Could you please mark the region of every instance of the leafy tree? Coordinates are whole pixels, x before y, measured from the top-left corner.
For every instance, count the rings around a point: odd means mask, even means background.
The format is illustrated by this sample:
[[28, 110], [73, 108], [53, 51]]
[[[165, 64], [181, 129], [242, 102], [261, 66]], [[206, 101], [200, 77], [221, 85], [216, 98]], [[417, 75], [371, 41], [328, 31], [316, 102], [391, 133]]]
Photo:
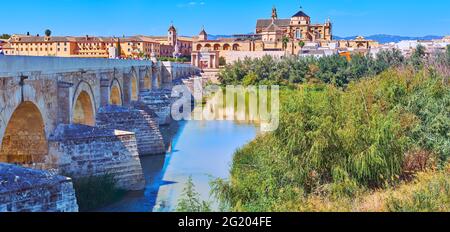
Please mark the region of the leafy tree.
[[330, 56], [324, 57], [318, 60], [319, 71], [317, 73], [317, 78], [321, 80], [326, 83], [331, 83], [337, 86], [342, 87], [349, 83], [349, 76], [347, 71], [348, 63], [347, 58], [337, 55], [333, 55], [335, 56]]
[[248, 58], [238, 61], [233, 64], [225, 66], [223, 70], [219, 73], [219, 77], [223, 85], [232, 84], [242, 84], [243, 79], [247, 74], [252, 73], [256, 75], [256, 84], [276, 84], [286, 86], [303, 83], [310, 81], [328, 83], [334, 84], [339, 87], [346, 87], [350, 82], [365, 77], [378, 74], [392, 67], [396, 67], [405, 63], [405, 59], [399, 50], [394, 49], [389, 51], [381, 51], [374, 59], [372, 56], [354, 55], [350, 61], [345, 58], [338, 55], [319, 58], [311, 58], [285, 57], [281, 59], [275, 59], [270, 56], [265, 56], [261, 58], [253, 59]]
[[405, 59], [405, 58], [402, 54], [398, 49], [394, 49], [390, 50], [383, 50], [378, 53], [377, 53], [375, 61], [375, 67], [374, 67], [377, 73], [379, 73], [385, 70], [390, 67], [395, 67], [399, 66], [404, 63]]
[[0, 34], [0, 39], [5, 39], [6, 40], [10, 38], [12, 36], [8, 34], [2, 34], [1, 36]]
[[410, 58], [410, 62], [413, 67], [417, 70], [419, 70], [423, 67], [425, 55], [426, 55], [424, 46], [419, 44], [414, 51]]
[[305, 46], [305, 42], [303, 41], [299, 41], [298, 44], [299, 47], [302, 48]]
[[283, 36], [282, 41], [283, 49], [286, 49], [289, 42], [289, 37], [285, 36]]
[[447, 45], [446, 50], [446, 54], [447, 64], [450, 65], [450, 45]]
[[194, 183], [193, 182], [192, 177], [189, 177], [185, 187], [183, 191], [183, 196], [179, 199], [176, 211], [179, 212], [209, 212], [211, 211], [211, 207], [209, 202], [201, 201], [200, 199], [200, 195], [196, 192]]
[[219, 57], [219, 66], [223, 66], [226, 65], [226, 61], [224, 57], [220, 56], [222, 57]]
[[49, 37], [49, 35], [50, 37], [52, 33], [51, 30], [47, 29], [45, 31], [45, 36]]

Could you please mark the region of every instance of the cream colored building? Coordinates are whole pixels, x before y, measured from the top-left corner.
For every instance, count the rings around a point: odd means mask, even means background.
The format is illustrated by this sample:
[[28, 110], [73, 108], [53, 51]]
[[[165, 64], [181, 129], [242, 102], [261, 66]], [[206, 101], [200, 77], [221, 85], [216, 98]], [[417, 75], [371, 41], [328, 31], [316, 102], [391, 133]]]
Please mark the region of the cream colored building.
[[256, 24], [255, 33], [248, 35], [238, 35], [233, 38], [221, 38], [214, 40], [210, 40], [204, 28], [194, 40], [192, 57], [198, 58], [199, 52], [214, 51], [219, 51], [219, 57], [226, 59], [243, 56], [252, 57], [252, 53], [255, 57], [259, 57], [265, 53], [270, 55], [279, 57], [281, 53], [294, 55], [298, 55], [305, 44], [315, 44], [319, 47], [334, 50], [345, 50], [363, 52], [367, 52], [370, 48], [379, 46], [377, 42], [360, 37], [349, 41], [333, 41], [332, 24], [329, 19], [325, 22], [321, 24], [316, 24], [312, 23], [310, 16], [301, 10], [296, 13], [288, 19], [279, 19], [276, 7], [272, 9], [271, 19], [258, 19]]
[[161, 56], [168, 57], [172, 57], [176, 53], [177, 56], [188, 57], [191, 55], [193, 42], [193, 38], [189, 37], [181, 36], [178, 35], [177, 30], [172, 24], [168, 30], [168, 36], [153, 36], [149, 37], [161, 44]]
[[13, 35], [8, 41], [8, 49], [4, 51], [6, 55], [39, 56], [77, 57], [96, 58], [108, 58], [109, 54], [110, 48], [115, 48], [117, 52], [117, 57], [127, 58], [150, 57], [153, 52], [159, 57], [160, 51], [160, 44], [156, 41], [148, 37], [142, 36], [137, 36], [121, 38], [109, 37], [92, 37], [88, 36], [82, 37], [73, 37], [67, 36], [63, 37], [55, 36], [35, 36]]
[[[66, 36], [42, 36], [14, 35], [8, 40], [4, 50], [5, 55], [40, 56], [77, 57], [102, 58], [113, 58], [117, 57], [124, 58], [149, 58], [153, 55], [159, 57], [161, 56], [172, 57], [175, 53], [180, 56], [191, 56], [193, 39], [188, 37], [178, 36], [175, 27], [172, 25], [169, 29], [167, 36], [146, 36], [140, 35], [120, 38], [114, 37], [96, 37], [86, 36], [82, 37]], [[113, 50], [115, 54], [111, 54]]]

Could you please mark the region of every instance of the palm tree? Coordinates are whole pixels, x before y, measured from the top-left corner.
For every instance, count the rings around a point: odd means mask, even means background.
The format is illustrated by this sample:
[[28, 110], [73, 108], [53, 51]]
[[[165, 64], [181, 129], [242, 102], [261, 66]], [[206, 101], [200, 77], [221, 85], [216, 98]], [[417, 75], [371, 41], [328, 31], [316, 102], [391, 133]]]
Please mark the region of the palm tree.
[[289, 37], [285, 36], [283, 36], [282, 41], [283, 49], [286, 50], [287, 48], [287, 46], [289, 42]]

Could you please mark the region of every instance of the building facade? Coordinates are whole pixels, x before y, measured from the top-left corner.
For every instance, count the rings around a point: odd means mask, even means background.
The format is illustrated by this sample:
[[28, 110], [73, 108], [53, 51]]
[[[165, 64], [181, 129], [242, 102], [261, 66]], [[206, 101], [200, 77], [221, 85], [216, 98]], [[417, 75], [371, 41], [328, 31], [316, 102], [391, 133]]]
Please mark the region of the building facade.
[[166, 57], [179, 56], [190, 57], [192, 50], [192, 38], [179, 36], [173, 24], [169, 29], [167, 36], [145, 36], [141, 35], [118, 38], [119, 37], [96, 37], [86, 36], [82, 37], [66, 36], [47, 36], [13, 35], [2, 47], [5, 55], [36, 56], [78, 57], [89, 58], [149, 58], [153, 56], [159, 57], [163, 56]]
[[193, 42], [193, 38], [184, 36], [179, 36], [176, 28], [172, 24], [168, 30], [167, 37], [163, 36], [151, 36], [151, 38], [158, 42], [161, 46], [161, 51], [160, 56], [165, 57], [174, 57], [172, 56], [181, 57], [190, 57], [192, 52]]
[[[231, 38], [222, 38], [210, 40], [204, 28], [194, 40], [192, 56], [198, 58], [200, 52], [215, 51], [219, 51], [219, 57], [225, 60], [226, 62], [235, 60], [244, 54], [247, 57], [260, 57], [264, 54], [270, 55], [278, 57], [283, 53], [285, 55], [316, 56], [314, 57], [330, 54], [337, 54], [341, 51], [348, 51], [367, 52], [370, 48], [378, 46], [378, 42], [359, 37], [353, 40], [348, 40], [337, 41], [333, 39], [332, 24], [328, 18], [324, 23], [316, 24], [312, 23], [311, 17], [301, 10], [296, 13], [289, 18], [278, 18], [277, 8], [273, 7], [271, 17], [267, 19], [258, 19], [256, 23], [255, 33], [243, 35], [236, 35]], [[306, 52], [302, 50], [305, 45], [309, 45], [317, 50], [310, 49]]]
[[[3, 52], [7, 55], [34, 56], [46, 56], [69, 57], [98, 58], [139, 58], [150, 57], [153, 52], [156, 56], [160, 56], [160, 44], [156, 41], [148, 37], [142, 36], [136, 36], [120, 38], [112, 37], [92, 37], [88, 36], [82, 37], [73, 37], [67, 36], [63, 37], [47, 36], [32, 36], [14, 35], [9, 39], [7, 49]], [[113, 51], [116, 55], [112, 55]]]

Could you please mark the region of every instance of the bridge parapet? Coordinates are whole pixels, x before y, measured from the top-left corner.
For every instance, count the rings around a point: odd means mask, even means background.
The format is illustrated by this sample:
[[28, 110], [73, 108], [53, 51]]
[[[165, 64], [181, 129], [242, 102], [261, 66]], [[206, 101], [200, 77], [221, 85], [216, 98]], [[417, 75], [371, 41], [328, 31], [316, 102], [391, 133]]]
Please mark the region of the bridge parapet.
[[[36, 169], [56, 169], [66, 173], [71, 173], [75, 177], [98, 175], [115, 170], [122, 188], [135, 190], [142, 187], [143, 180], [138, 156], [142, 154], [157, 154], [165, 152], [165, 148], [158, 124], [165, 124], [170, 121], [170, 107], [174, 99], [170, 97], [171, 89], [174, 80], [188, 77], [198, 73], [198, 69], [188, 64], [131, 60], [93, 59], [77, 58], [0, 56], [0, 162], [17, 164]], [[110, 104], [123, 108], [127, 112], [119, 112], [112, 110], [102, 111], [102, 109], [111, 109]], [[123, 134], [115, 134], [115, 129], [126, 130]], [[127, 177], [132, 177], [133, 182]]]
[[51, 57], [14, 56], [0, 56], [0, 75], [3, 76], [15, 75], [17, 73], [23, 73], [39, 71], [44, 74], [52, 73], [73, 72], [84, 70], [95, 70], [122, 69], [141, 66], [144, 67], [153, 65], [152, 61], [145, 60], [128, 60], [89, 58], [73, 58]]

